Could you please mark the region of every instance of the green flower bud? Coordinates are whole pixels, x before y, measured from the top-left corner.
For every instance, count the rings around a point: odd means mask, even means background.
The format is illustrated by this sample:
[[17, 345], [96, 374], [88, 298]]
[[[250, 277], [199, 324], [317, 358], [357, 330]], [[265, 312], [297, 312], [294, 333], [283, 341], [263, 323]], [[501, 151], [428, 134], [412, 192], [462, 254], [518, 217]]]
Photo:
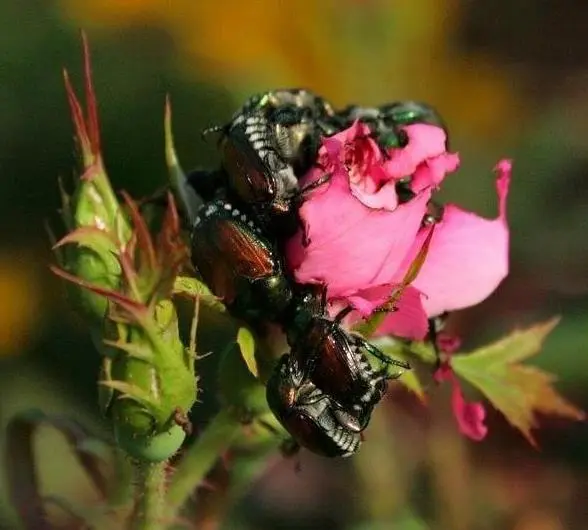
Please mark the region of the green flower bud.
[[129, 244], [118, 252], [122, 272], [120, 288], [113, 292], [96, 286], [89, 289], [108, 298], [110, 305], [103, 332], [108, 353], [104, 358], [101, 403], [104, 413], [113, 420], [117, 442], [133, 457], [154, 462], [168, 458], [180, 447], [185, 435], [184, 429], [189, 423], [185, 415], [196, 400], [196, 381], [194, 369], [194, 352], [185, 348], [179, 337], [177, 313], [170, 299], [178, 271], [187, 256], [187, 250], [181, 238], [179, 221], [171, 195], [160, 234], [154, 243], [135, 203], [125, 195], [133, 226], [133, 232]]
[[123, 324], [106, 321], [112, 327], [111, 334], [118, 334], [118, 340], [107, 342], [118, 352], [111, 358], [105, 359], [104, 379], [100, 382], [105, 390], [110, 390], [110, 399], [102, 404], [105, 408], [105, 412], [113, 421], [117, 441], [125, 451], [136, 458], [151, 461], [164, 460], [178, 450], [185, 436], [186, 415], [196, 399], [196, 382], [193, 365], [193, 354], [185, 348], [179, 339], [177, 317], [174, 305], [167, 299], [156, 304], [152, 313], [142, 315], [134, 325], [131, 321]]
[[[70, 280], [74, 277], [83, 282], [109, 289], [116, 289], [120, 283], [121, 267], [115, 255], [117, 247], [123, 246], [130, 239], [130, 226], [111, 186], [102, 161], [100, 146], [99, 126], [95, 93], [93, 88], [87, 43], [84, 37], [86, 110], [86, 117], [72, 87], [67, 72], [64, 72], [66, 89], [82, 160], [82, 175], [77, 181], [73, 196], [68, 196], [62, 186], [62, 217], [68, 233], [54, 245], [61, 268], [52, 267], [55, 273]], [[94, 335], [101, 326], [109, 304], [105, 298], [81, 287], [78, 281], [68, 284], [68, 296], [73, 306], [92, 325]]]
[[139, 460], [153, 462], [165, 460], [178, 450], [189, 428], [187, 413], [195, 402], [197, 392], [194, 365], [194, 347], [186, 349], [180, 339], [177, 313], [171, 299], [178, 274], [189, 254], [181, 234], [179, 218], [172, 196], [168, 194], [168, 204], [158, 235], [152, 236], [137, 204], [123, 192], [124, 209], [118, 202], [105, 173], [100, 151], [96, 102], [92, 85], [87, 47], [84, 39], [86, 75], [87, 120], [66, 76], [66, 86], [78, 140], [81, 148], [84, 171], [71, 198], [63, 193], [63, 217], [69, 233], [57, 243], [61, 268], [52, 268], [57, 274], [69, 281], [71, 303], [90, 323], [93, 336], [103, 356], [99, 398], [102, 412], [111, 419], [118, 444], [130, 455]]

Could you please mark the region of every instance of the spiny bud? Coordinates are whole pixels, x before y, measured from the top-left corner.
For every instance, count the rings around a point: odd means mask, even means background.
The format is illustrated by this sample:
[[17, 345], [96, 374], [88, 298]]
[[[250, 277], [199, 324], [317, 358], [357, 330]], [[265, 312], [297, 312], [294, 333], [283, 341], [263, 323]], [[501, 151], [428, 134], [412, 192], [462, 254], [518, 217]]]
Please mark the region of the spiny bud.
[[[102, 161], [96, 97], [93, 86], [87, 40], [83, 37], [85, 65], [85, 85], [86, 109], [85, 113], [71, 85], [68, 74], [64, 71], [65, 86], [73, 120], [77, 142], [81, 153], [82, 172], [70, 197], [61, 186], [62, 206], [61, 211], [67, 234], [54, 245], [61, 269], [53, 268], [54, 272], [63, 276], [71, 275], [83, 281], [109, 289], [116, 289], [120, 282], [121, 270], [119, 262], [115, 255], [117, 248], [124, 246], [130, 237], [130, 226], [111, 186]], [[70, 283], [68, 294], [72, 304], [91, 326], [94, 335], [100, 327], [108, 306], [106, 298]]]
[[112, 419], [118, 443], [132, 456], [145, 460], [156, 461], [166, 459], [178, 449], [184, 439], [187, 422], [185, 415], [196, 400], [196, 382], [194, 370], [194, 352], [186, 349], [180, 341], [175, 307], [170, 299], [178, 272], [187, 256], [187, 250], [181, 238], [179, 220], [172, 197], [168, 195], [168, 205], [160, 233], [153, 239], [134, 201], [123, 193], [132, 223], [131, 237], [127, 245], [117, 248], [115, 253], [121, 269], [120, 284], [116, 290], [104, 288], [72, 277], [67, 278], [79, 286], [105, 298], [110, 303], [103, 327], [104, 344], [108, 347], [103, 361], [100, 399], [103, 412]]
[[182, 444], [189, 424], [186, 415], [196, 400], [196, 380], [194, 368], [195, 348], [186, 349], [180, 339], [176, 310], [171, 298], [178, 274], [188, 256], [188, 250], [182, 238], [179, 218], [172, 195], [168, 194], [167, 208], [158, 234], [153, 237], [135, 201], [123, 192], [124, 205], [119, 204], [107, 178], [100, 153], [96, 104], [91, 78], [87, 46], [85, 38], [87, 121], [66, 75], [66, 87], [82, 155], [84, 172], [71, 199], [64, 194], [63, 216], [69, 232], [55, 246], [59, 250], [60, 268], [52, 267], [54, 272], [69, 282], [72, 304], [89, 322], [103, 358], [100, 381], [100, 405], [104, 414], [112, 420], [115, 436], [120, 446], [132, 457], [146, 461], [160, 461], [169, 458]]

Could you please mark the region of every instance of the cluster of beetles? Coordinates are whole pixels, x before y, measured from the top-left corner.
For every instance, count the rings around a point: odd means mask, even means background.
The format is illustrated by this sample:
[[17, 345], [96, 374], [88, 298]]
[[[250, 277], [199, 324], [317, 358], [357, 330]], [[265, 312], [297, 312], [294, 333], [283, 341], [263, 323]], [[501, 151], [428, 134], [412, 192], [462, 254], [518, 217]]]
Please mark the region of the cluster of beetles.
[[[401, 127], [416, 123], [426, 123], [444, 127], [442, 120], [432, 107], [410, 101], [393, 103], [374, 108], [351, 106], [336, 111], [327, 101], [305, 89], [282, 89], [258, 94], [248, 99], [227, 124], [203, 132], [219, 134], [220, 167], [213, 170], [198, 170], [189, 174], [180, 193], [192, 200], [184, 201], [191, 224], [192, 262], [197, 272], [214, 294], [223, 300], [231, 314], [255, 328], [267, 321], [279, 325], [285, 333], [290, 350], [280, 358], [267, 383], [267, 401], [274, 414], [298, 445], [324, 456], [349, 456], [357, 452], [374, 408], [384, 395], [389, 380], [399, 375], [394, 366], [408, 368], [404, 363], [391, 359], [360, 335], [344, 329], [341, 321], [353, 310], [346, 306], [333, 319], [328, 315], [324, 286], [298, 284], [288, 273], [283, 262], [282, 245], [299, 228], [298, 210], [309, 190], [328, 183], [328, 175], [303, 188], [298, 181], [316, 162], [322, 139], [346, 129], [357, 120], [366, 124], [385, 155], [389, 147], [403, 147], [408, 140]], [[398, 182], [398, 196], [408, 201], [412, 195], [406, 182]], [[434, 222], [440, 218], [428, 214], [422, 223]]]

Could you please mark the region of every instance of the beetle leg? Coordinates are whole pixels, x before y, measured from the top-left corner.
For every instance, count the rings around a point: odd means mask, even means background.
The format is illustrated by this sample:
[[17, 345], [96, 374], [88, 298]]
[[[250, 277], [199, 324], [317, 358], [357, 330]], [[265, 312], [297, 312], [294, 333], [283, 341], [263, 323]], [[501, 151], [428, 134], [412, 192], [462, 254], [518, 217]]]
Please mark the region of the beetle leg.
[[440, 332], [443, 331], [448, 313], [447, 312], [435, 317], [428, 320], [428, 338], [432, 345], [433, 346], [436, 359], [434, 369], [435, 370], [439, 369], [442, 362], [442, 351], [440, 350], [438, 341]]
[[319, 403], [324, 400], [330, 398], [313, 385], [312, 384], [312, 389], [305, 395], [299, 395], [299, 403], [303, 405], [311, 405]]
[[226, 130], [226, 126], [222, 125], [216, 125], [214, 126], [208, 127], [201, 131], [201, 137], [204, 139], [209, 135], [214, 133], [223, 132]]
[[332, 175], [331, 173], [326, 173], [320, 177], [309, 184], [305, 186], [298, 191], [298, 195], [301, 196], [321, 186], [326, 183], [331, 179]]
[[[284, 440], [280, 446], [280, 452], [285, 458], [289, 458], [293, 457], [297, 455], [301, 449], [301, 445], [293, 438], [288, 438]], [[296, 469], [298, 472], [298, 467], [300, 463], [298, 460], [296, 463]]]
[[343, 319], [353, 311], [354, 309], [353, 307], [349, 305], [340, 310], [334, 318], [332, 322], [332, 326], [334, 327], [340, 325]]
[[332, 413], [336, 420], [343, 426], [353, 432], [360, 433], [363, 429], [358, 418], [342, 408], [333, 408]]

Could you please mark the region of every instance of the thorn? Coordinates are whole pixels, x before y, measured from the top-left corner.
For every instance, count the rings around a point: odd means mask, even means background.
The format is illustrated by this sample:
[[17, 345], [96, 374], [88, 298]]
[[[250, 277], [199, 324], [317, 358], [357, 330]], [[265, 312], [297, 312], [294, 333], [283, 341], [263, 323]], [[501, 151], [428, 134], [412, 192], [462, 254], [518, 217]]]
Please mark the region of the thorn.
[[92, 152], [98, 160], [100, 157], [100, 144], [99, 125], [96, 96], [93, 84], [91, 65], [91, 60], [88, 41], [86, 34], [83, 30], [81, 34], [83, 46], [84, 62], [85, 89], [86, 93], [87, 118], [88, 122], [88, 133]]
[[208, 357], [214, 353], [215, 352], [211, 351], [206, 353], [205, 354], [199, 355], [194, 354], [193, 358], [196, 360], [200, 360]]
[[188, 416], [179, 406], [174, 409], [174, 414], [173, 418], [176, 425], [180, 426], [187, 436], [191, 435], [193, 431], [193, 427], [191, 422]]

